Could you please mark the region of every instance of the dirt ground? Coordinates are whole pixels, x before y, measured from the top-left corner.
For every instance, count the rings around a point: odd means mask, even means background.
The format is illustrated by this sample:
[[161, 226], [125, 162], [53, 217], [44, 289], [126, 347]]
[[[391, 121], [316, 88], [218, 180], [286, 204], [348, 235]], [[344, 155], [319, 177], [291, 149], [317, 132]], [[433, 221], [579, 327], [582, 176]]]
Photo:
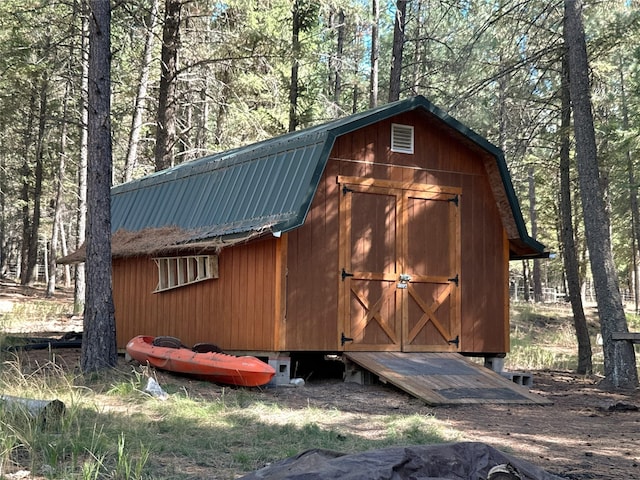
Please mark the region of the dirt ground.
[[[618, 393], [606, 392], [597, 387], [598, 378], [585, 378], [568, 372], [538, 371], [534, 373], [534, 385], [532, 391], [553, 400], [553, 404], [548, 406], [490, 404], [446, 407], [432, 407], [392, 386], [383, 384], [365, 385], [346, 383], [336, 378], [311, 378], [301, 387], [287, 387], [269, 388], [262, 391], [263, 401], [273, 400], [284, 408], [306, 408], [333, 409], [356, 414], [420, 414], [433, 416], [461, 434], [460, 440], [479, 441], [526, 460], [560, 477], [575, 480], [598, 479], [640, 479], [640, 392]], [[58, 364], [78, 365], [79, 351], [63, 349], [57, 352]], [[171, 374], [159, 372], [158, 378], [161, 383], [176, 383], [180, 379], [164, 377]], [[193, 383], [185, 379], [185, 389], [193, 388]], [[43, 355], [37, 352], [29, 352], [31, 356]], [[362, 434], [363, 425], [358, 425], [358, 431]]]
[[[382, 384], [368, 385], [345, 383], [337, 378], [311, 376], [303, 387], [264, 389], [263, 396], [271, 397], [285, 408], [329, 408], [356, 413], [389, 414], [421, 414], [433, 416], [462, 434], [461, 440], [480, 441], [529, 461], [550, 472], [566, 479], [640, 479], [640, 391], [628, 392], [607, 392], [598, 387], [599, 378], [578, 376], [569, 372], [549, 371], [534, 371], [532, 391], [554, 401], [548, 406], [486, 404], [445, 407], [431, 407], [392, 386]], [[32, 333], [38, 335], [49, 333], [57, 334], [81, 328], [81, 319], [69, 317], [43, 323], [36, 322], [20, 330], [21, 334]], [[67, 356], [66, 365], [77, 365], [78, 351], [61, 349], [57, 356]], [[25, 301], [39, 294], [8, 298], [6, 289], [0, 289], [0, 308], [3, 301]]]
[[535, 371], [532, 391], [553, 400], [554, 404], [547, 406], [489, 404], [445, 407], [431, 407], [390, 386], [381, 385], [363, 386], [328, 380], [316, 382], [311, 381], [301, 388], [283, 390], [273, 393], [284, 406], [301, 407], [309, 405], [355, 412], [410, 414], [419, 413], [434, 416], [462, 434], [463, 440], [480, 441], [529, 461], [550, 472], [567, 479], [640, 479], [640, 392], [612, 393], [599, 390], [596, 378], [585, 378], [566, 372]]

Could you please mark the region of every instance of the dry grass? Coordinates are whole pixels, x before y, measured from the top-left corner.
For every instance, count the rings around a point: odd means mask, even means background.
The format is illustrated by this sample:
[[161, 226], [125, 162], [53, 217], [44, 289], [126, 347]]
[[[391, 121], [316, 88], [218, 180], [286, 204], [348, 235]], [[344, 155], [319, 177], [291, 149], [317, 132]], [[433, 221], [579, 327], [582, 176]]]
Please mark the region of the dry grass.
[[[330, 384], [314, 400], [312, 386], [306, 391], [299, 390], [297, 403], [286, 395], [294, 390], [282, 392], [225, 388], [159, 373], [157, 378], [170, 397], [162, 402], [143, 391], [150, 371], [122, 362], [118, 369], [89, 377], [80, 376], [72, 355], [44, 351], [37, 356], [4, 354], [0, 367], [0, 392], [21, 397], [62, 400], [66, 406], [66, 414], [59, 424], [41, 425], [23, 414], [0, 409], [0, 477], [21, 470], [31, 471], [32, 478], [63, 479], [132, 479], [155, 478], [180, 479], [229, 479], [310, 448], [325, 448], [347, 452], [354, 452], [394, 445], [422, 444], [456, 440], [462, 436], [450, 423], [435, 417], [425, 405], [394, 390], [360, 388], [357, 392], [340, 383]], [[507, 365], [517, 369], [570, 369], [575, 361], [575, 340], [572, 332], [570, 312], [566, 309], [525, 305], [516, 307], [513, 313], [513, 348]], [[0, 325], [38, 327], [54, 322], [69, 323], [70, 303], [48, 301], [36, 295], [14, 298], [14, 308], [1, 316]], [[595, 350], [596, 324], [592, 323]]]

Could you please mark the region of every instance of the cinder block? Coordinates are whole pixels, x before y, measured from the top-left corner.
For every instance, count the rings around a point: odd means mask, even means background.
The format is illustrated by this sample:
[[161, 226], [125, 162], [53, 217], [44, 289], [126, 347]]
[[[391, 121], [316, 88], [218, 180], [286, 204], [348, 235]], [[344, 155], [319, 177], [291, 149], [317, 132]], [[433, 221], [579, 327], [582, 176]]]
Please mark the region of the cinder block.
[[520, 372], [506, 372], [502, 371], [504, 372], [500, 372], [502, 376], [509, 379], [515, 383], [522, 386], [529, 388], [533, 387], [533, 378], [532, 374], [528, 373]]
[[360, 385], [371, 385], [375, 384], [375, 377], [372, 373], [365, 370], [351, 370], [349, 371], [345, 371], [344, 378], [344, 383], [356, 383]]
[[279, 357], [275, 358], [270, 358], [268, 362], [275, 370], [276, 372], [274, 376], [268, 385], [272, 386], [289, 385], [291, 376], [291, 362], [290, 357]]
[[502, 372], [504, 368], [504, 358], [496, 357], [485, 357], [484, 362], [484, 366], [498, 373]]
[[348, 360], [344, 359], [345, 363], [345, 368], [343, 377], [345, 383], [355, 383], [361, 385], [371, 385], [375, 383], [375, 375], [356, 364]]

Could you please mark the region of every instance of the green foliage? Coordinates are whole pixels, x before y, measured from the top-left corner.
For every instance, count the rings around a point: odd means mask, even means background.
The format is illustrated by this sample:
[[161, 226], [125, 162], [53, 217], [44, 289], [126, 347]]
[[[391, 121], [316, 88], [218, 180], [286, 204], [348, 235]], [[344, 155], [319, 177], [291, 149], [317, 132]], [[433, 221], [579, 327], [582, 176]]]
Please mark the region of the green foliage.
[[[300, 66], [298, 114], [301, 128], [368, 108], [372, 17], [369, 1], [301, 0], [303, 22], [298, 53], [292, 50], [292, 4], [291, 0], [243, 1], [196, 0], [184, 3], [179, 43], [179, 71], [176, 79], [178, 134], [176, 163], [280, 135], [288, 129], [290, 75], [295, 53]], [[450, 2], [418, 0], [408, 3], [401, 97], [420, 93], [504, 150], [522, 210], [528, 219], [531, 207], [537, 214], [537, 238], [560, 256], [543, 264], [546, 286], [564, 288], [557, 206], [557, 172], [559, 148], [560, 67], [563, 53], [561, 4], [539, 0]], [[33, 212], [33, 169], [40, 98], [46, 100], [45, 133], [43, 139], [44, 179], [55, 177], [64, 125], [66, 134], [63, 223], [70, 248], [76, 245], [77, 168], [80, 155], [82, 90], [82, 2], [28, 0], [24, 3], [11, 0], [0, 3], [0, 187], [3, 196], [2, 233], [3, 261], [15, 269], [23, 242], [24, 212]], [[640, 38], [640, 12], [627, 2], [599, 2], [584, 9], [592, 76], [592, 92], [603, 184], [611, 218], [612, 243], [622, 291], [633, 292], [637, 275], [638, 245], [632, 239], [631, 194], [637, 191], [638, 148], [640, 136], [640, 51], [634, 47]], [[112, 114], [115, 180], [121, 179], [142, 60], [143, 46], [148, 34], [151, 1], [124, 0], [112, 11]], [[135, 177], [154, 171], [153, 151], [160, 66], [158, 62], [164, 3], [160, 2], [159, 22], [152, 33], [155, 43]], [[387, 97], [395, 2], [381, 0], [380, 33], [380, 100]], [[577, 242], [583, 278], [589, 274], [577, 186], [573, 195]], [[52, 210], [42, 210], [41, 246], [51, 230]], [[46, 179], [41, 198], [54, 199], [55, 183]], [[535, 179], [535, 195], [529, 198], [528, 173]]]

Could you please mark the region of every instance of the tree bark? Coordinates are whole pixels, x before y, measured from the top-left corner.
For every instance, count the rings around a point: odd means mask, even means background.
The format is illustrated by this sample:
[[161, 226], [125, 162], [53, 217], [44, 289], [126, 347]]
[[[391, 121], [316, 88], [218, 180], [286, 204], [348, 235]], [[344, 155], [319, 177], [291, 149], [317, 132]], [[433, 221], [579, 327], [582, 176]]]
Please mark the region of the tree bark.
[[143, 114], [145, 109], [149, 79], [150, 68], [153, 57], [153, 49], [154, 29], [156, 22], [158, 10], [158, 0], [152, 0], [151, 8], [148, 21], [145, 44], [141, 68], [140, 78], [134, 106], [128, 145], [124, 168], [123, 182], [131, 181], [137, 161], [137, 154], [143, 122]]
[[577, 162], [586, 237], [597, 302], [603, 340], [605, 379], [604, 385], [619, 389], [638, 388], [638, 379], [634, 348], [630, 342], [612, 340], [612, 333], [629, 331], [620, 293], [617, 273], [613, 260], [609, 228], [610, 224], [605, 206], [603, 192], [601, 187], [590, 93], [588, 61], [582, 15], [582, 0], [565, 0], [565, 14], [564, 35], [568, 50], [569, 64], [570, 92], [573, 110]]
[[[6, 238], [7, 221], [6, 210], [6, 202], [5, 189], [0, 187], [0, 278], [4, 278], [7, 270]], [[3, 156], [0, 160], [0, 185], [6, 185], [6, 160]]]
[[567, 60], [565, 55], [562, 64], [561, 102], [561, 117], [560, 176], [560, 233], [567, 286], [567, 292], [572, 309], [574, 326], [578, 347], [578, 357], [577, 374], [591, 374], [593, 369], [591, 343], [582, 301], [579, 268], [574, 236], [571, 193], [570, 170], [570, 127], [571, 111]]
[[295, 0], [293, 8], [292, 25], [292, 60], [290, 86], [289, 97], [289, 122], [288, 131], [291, 132], [295, 131], [299, 123], [298, 100], [298, 78], [299, 66], [300, 46], [299, 35], [301, 27], [301, 16], [299, 0]]
[[[65, 226], [62, 221], [58, 224], [59, 232], [61, 251], [63, 257], [69, 254]], [[71, 287], [71, 267], [68, 263], [63, 266], [64, 276], [64, 285], [67, 289]]]
[[43, 78], [40, 83], [38, 117], [38, 133], [35, 154], [35, 161], [33, 197], [33, 213], [31, 219], [27, 242], [25, 270], [23, 270], [21, 281], [22, 285], [29, 285], [36, 281], [36, 270], [38, 259], [38, 253], [39, 235], [41, 216], [41, 205], [42, 189], [44, 166], [43, 167], [44, 155], [44, 148], [46, 128], [48, 81]]
[[66, 166], [65, 158], [67, 154], [66, 150], [67, 140], [67, 125], [66, 121], [68, 109], [68, 99], [70, 95], [70, 80], [65, 85], [65, 92], [63, 100], [62, 115], [63, 120], [60, 132], [59, 155], [59, 159], [57, 176], [55, 180], [56, 183], [52, 231], [47, 284], [47, 289], [46, 293], [47, 297], [52, 297], [55, 295], [57, 266], [56, 257], [63, 206], [63, 195]]
[[163, 40], [161, 54], [161, 75], [158, 96], [158, 105], [156, 125], [155, 162], [155, 170], [160, 171], [170, 167], [174, 164], [173, 150], [176, 142], [176, 117], [177, 113], [176, 92], [176, 86], [178, 70], [177, 61], [178, 56], [180, 17], [182, 4], [182, 0], [165, 0], [165, 13], [163, 31]]
[[87, 299], [84, 317], [81, 368], [84, 373], [96, 371], [117, 365], [117, 354], [115, 322], [111, 283], [112, 274], [111, 247], [110, 194], [112, 167], [112, 155], [110, 113], [110, 3], [103, 0], [91, 0], [89, 73], [88, 110], [89, 117], [88, 122], [89, 155], [88, 174], [88, 220], [86, 266], [87, 270]]
[[[538, 233], [538, 227], [536, 206], [536, 202], [535, 179], [533, 166], [530, 166], [528, 172], [528, 187], [529, 207], [529, 211], [531, 227], [531, 234], [532, 238], [536, 238]], [[534, 298], [534, 303], [541, 303], [543, 299], [540, 264], [539, 259], [533, 259], [532, 278], [532, 282]]]
[[20, 253], [20, 263], [19, 274], [20, 280], [23, 285], [28, 283], [28, 268], [27, 264], [31, 233], [31, 221], [29, 209], [30, 199], [30, 185], [29, 180], [32, 175], [32, 170], [28, 160], [32, 142], [32, 138], [33, 124], [35, 120], [36, 96], [35, 91], [32, 90], [30, 97], [28, 115], [23, 141], [23, 162], [20, 170], [21, 184], [21, 192], [20, 197], [22, 204], [21, 208], [22, 224], [22, 243]]
[[372, 108], [376, 107], [378, 103], [378, 95], [379, 81], [378, 77], [379, 71], [379, 31], [380, 11], [379, 0], [372, 0], [372, 9], [373, 19], [371, 33], [371, 57], [369, 97], [369, 107]]
[[231, 83], [232, 81], [231, 66], [225, 64], [222, 68], [221, 78], [218, 80], [221, 84], [222, 93], [217, 111], [213, 144], [218, 147], [223, 144], [222, 140], [224, 135], [228, 111], [228, 104], [227, 100], [228, 96], [231, 92]]
[[402, 59], [404, 47], [406, 18], [406, 12], [407, 0], [397, 0], [396, 5], [396, 10], [393, 39], [389, 94], [389, 102], [391, 102], [399, 100], [401, 87]]
[[340, 116], [342, 91], [342, 75], [343, 57], [345, 37], [345, 17], [344, 10], [340, 8], [337, 15], [338, 19], [337, 32], [336, 56], [333, 67], [334, 73], [334, 86], [333, 99], [335, 106], [334, 111], [334, 115], [337, 119]]
[[[640, 211], [638, 201], [638, 187], [634, 169], [634, 165], [630, 149], [625, 146], [625, 152], [627, 171], [627, 176], [629, 184], [629, 198], [631, 214], [632, 239], [633, 277], [633, 285], [635, 304], [635, 311], [638, 312], [638, 306], [640, 290], [637, 275], [637, 250], [640, 246]], [[624, 131], [628, 131], [630, 127], [628, 107], [623, 66], [621, 61], [619, 65], [620, 83], [620, 90], [622, 109], [622, 126]]]
[[526, 303], [530, 301], [530, 268], [527, 259], [522, 260], [523, 282], [523, 299]]
[[[424, 47], [427, 42], [418, 40], [415, 45], [412, 61], [412, 80], [411, 95], [417, 95], [421, 89], [420, 86], [426, 61]], [[423, 4], [422, 0], [417, 0], [411, 7], [414, 13], [416, 19], [415, 23], [415, 29], [412, 34], [413, 38], [422, 40], [424, 36], [423, 28], [424, 24], [422, 19], [423, 11]]]
[[[81, 112], [82, 120], [80, 128], [80, 155], [77, 175], [78, 187], [77, 221], [76, 226], [76, 250], [85, 242], [87, 217], [87, 176], [88, 154], [88, 111], [89, 45], [89, 13], [86, 9], [82, 14], [82, 67]], [[85, 305], [86, 287], [86, 271], [84, 262], [76, 265], [74, 279], [74, 305], [73, 312], [75, 316], [83, 313]]]

